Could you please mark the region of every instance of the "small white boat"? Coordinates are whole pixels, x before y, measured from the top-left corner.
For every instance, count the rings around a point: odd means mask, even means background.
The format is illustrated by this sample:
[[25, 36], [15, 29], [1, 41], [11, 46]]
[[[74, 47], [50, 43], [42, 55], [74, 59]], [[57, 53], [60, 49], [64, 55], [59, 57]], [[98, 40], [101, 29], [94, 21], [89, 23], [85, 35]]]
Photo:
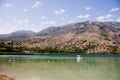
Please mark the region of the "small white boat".
[[81, 62], [79, 61], [83, 58], [79, 55], [77, 55], [77, 62]]

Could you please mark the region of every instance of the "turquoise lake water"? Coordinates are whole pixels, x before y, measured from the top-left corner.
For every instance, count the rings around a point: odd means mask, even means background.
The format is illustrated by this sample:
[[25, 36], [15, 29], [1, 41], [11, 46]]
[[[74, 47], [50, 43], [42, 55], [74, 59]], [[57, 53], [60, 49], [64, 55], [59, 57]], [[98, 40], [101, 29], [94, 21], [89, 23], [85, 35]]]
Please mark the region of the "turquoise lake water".
[[120, 57], [83, 57], [78, 61], [76, 57], [74, 56], [50, 56], [32, 55], [12, 55], [0, 55], [0, 74], [4, 74], [9, 76], [13, 78], [15, 79], [13, 80], [120, 80]]

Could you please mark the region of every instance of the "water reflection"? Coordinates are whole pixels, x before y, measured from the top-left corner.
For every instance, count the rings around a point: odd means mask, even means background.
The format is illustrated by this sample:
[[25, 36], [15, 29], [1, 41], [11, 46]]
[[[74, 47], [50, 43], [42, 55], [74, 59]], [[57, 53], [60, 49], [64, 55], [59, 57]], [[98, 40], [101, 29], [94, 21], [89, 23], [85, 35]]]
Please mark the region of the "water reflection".
[[120, 59], [119, 57], [115, 58], [117, 57], [102, 58], [98, 57], [84, 57], [80, 62], [76, 62], [76, 58], [72, 59], [38, 59], [23, 59], [17, 58], [16, 61], [13, 61], [9, 62], [8, 58], [0, 58], [0, 74], [5, 74], [14, 77], [15, 80], [94, 80], [120, 80], [120, 63]]

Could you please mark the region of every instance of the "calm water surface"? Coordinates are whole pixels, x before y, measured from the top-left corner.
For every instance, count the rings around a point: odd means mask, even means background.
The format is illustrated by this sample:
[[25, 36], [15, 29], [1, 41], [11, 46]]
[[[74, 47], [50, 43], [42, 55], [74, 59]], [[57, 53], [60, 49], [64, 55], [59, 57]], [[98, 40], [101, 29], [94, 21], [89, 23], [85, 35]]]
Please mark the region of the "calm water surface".
[[[34, 56], [14, 56], [15, 55], [11, 56], [0, 56], [0, 74], [4, 74], [10, 76], [14, 78], [14, 80], [120, 80], [120, 57], [82, 57], [82, 59], [78, 62], [77, 63], [76, 57], [72, 57], [58, 56], [38, 56], [40, 55]], [[8, 57], [17, 57], [16, 60], [14, 60], [10, 61]]]

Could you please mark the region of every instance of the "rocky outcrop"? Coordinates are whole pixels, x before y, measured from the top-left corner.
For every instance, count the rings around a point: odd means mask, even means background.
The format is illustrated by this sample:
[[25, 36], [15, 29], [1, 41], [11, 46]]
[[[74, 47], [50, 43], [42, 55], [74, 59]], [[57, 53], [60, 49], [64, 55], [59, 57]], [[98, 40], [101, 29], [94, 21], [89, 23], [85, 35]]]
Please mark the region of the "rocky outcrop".
[[12, 78], [7, 76], [8, 75], [0, 75], [0, 80], [14, 80]]

